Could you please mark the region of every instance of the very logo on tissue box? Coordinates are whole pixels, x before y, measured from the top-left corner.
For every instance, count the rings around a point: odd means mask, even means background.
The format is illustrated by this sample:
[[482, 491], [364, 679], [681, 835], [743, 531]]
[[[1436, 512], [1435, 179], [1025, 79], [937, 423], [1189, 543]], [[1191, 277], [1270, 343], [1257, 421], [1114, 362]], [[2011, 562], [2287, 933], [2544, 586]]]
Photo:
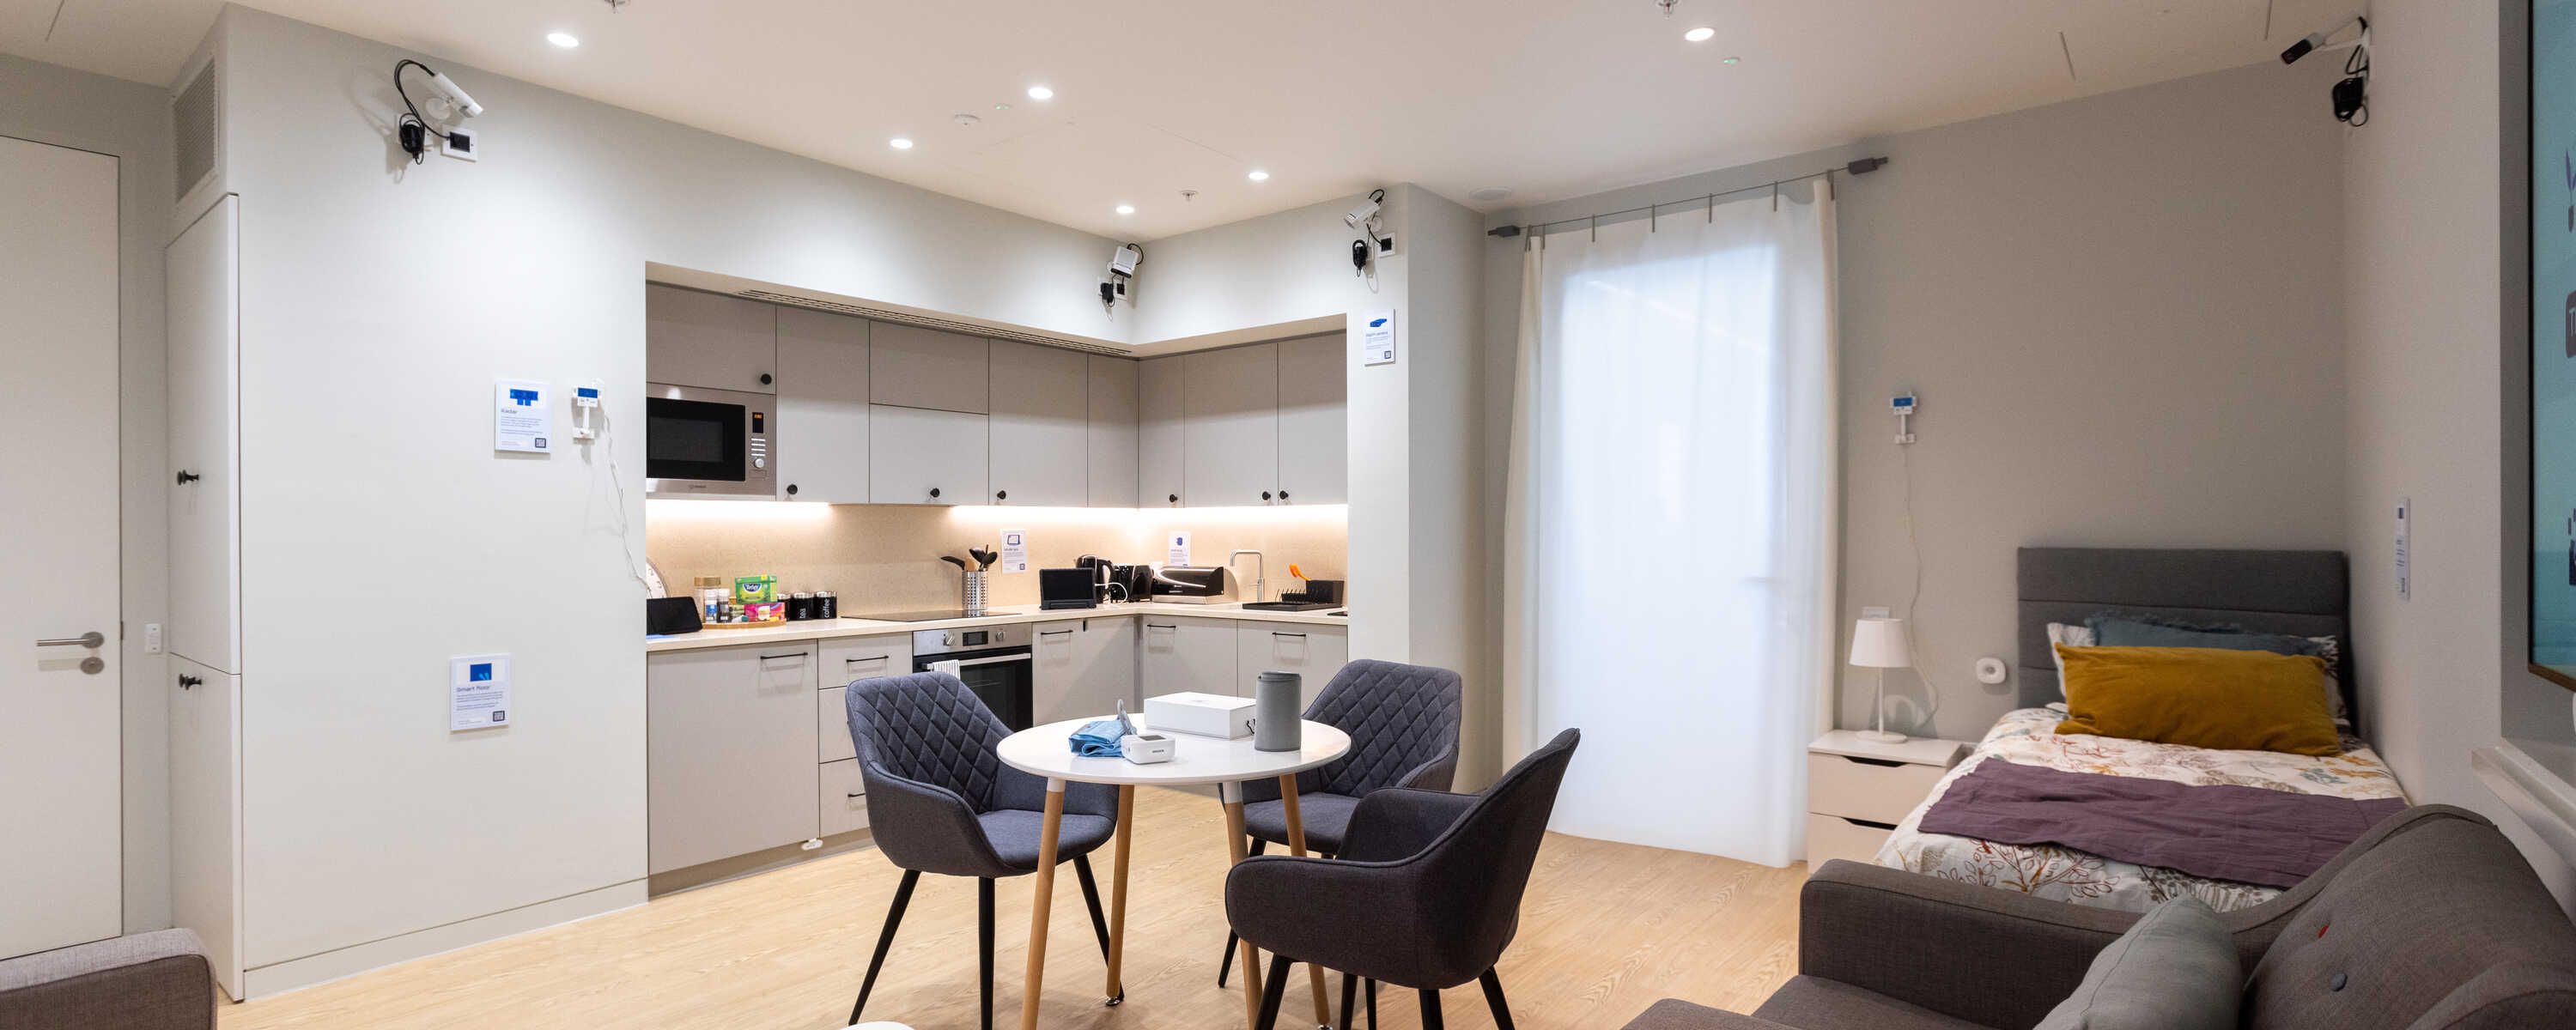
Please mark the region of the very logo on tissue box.
[[1153, 729], [1227, 739], [1240, 739], [1251, 735], [1255, 704], [1254, 699], [1194, 692], [1180, 692], [1145, 699], [1144, 720]]

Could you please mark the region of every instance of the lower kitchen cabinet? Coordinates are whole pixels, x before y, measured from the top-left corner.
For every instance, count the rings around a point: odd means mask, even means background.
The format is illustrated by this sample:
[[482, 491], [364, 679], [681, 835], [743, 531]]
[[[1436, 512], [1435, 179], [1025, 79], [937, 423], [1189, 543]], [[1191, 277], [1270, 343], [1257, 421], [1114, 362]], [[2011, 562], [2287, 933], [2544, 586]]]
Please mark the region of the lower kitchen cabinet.
[[1136, 620], [1120, 617], [1040, 623], [1033, 634], [1033, 722], [1038, 724], [1112, 714], [1123, 700], [1132, 713], [1142, 710], [1137, 693]]
[[1247, 696], [1260, 673], [1267, 671], [1291, 672], [1301, 675], [1301, 705], [1309, 704], [1349, 659], [1346, 628], [1257, 621], [1236, 622], [1238, 664], [1237, 679]]
[[1149, 697], [1184, 691], [1249, 696], [1249, 681], [1238, 682], [1237, 631], [1234, 621], [1146, 614], [1140, 620], [1139, 675], [1143, 696]]
[[854, 758], [822, 764], [818, 768], [818, 837], [828, 837], [866, 828], [868, 820], [863, 781], [858, 762]]
[[913, 658], [909, 633], [894, 635], [829, 639], [821, 642], [820, 683], [829, 686], [843, 686], [860, 679], [900, 676], [911, 674]]
[[668, 652], [648, 656], [648, 871], [657, 874], [802, 841], [817, 836], [818, 670], [822, 658], [815, 640], [769, 645]]

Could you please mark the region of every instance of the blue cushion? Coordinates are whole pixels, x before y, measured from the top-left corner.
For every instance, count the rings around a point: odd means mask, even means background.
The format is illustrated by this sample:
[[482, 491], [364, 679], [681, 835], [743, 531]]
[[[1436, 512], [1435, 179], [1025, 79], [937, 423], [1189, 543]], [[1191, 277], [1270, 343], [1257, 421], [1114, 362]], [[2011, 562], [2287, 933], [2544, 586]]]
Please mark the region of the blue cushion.
[[2292, 655], [2324, 656], [2324, 649], [2315, 641], [2303, 636], [2255, 632], [2226, 627], [2198, 627], [2112, 615], [2094, 615], [2085, 620], [2087, 627], [2094, 631], [2096, 646], [2192, 648], [2261, 651]]

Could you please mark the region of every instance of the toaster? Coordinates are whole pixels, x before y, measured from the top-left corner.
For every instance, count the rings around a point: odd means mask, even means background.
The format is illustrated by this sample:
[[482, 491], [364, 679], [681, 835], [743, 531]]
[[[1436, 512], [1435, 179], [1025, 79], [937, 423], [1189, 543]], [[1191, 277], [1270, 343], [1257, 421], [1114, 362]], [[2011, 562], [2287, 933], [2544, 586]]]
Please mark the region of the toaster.
[[1211, 604], [1224, 602], [1227, 598], [1225, 570], [1221, 568], [1174, 566], [1154, 570], [1149, 586], [1151, 600], [1162, 602]]

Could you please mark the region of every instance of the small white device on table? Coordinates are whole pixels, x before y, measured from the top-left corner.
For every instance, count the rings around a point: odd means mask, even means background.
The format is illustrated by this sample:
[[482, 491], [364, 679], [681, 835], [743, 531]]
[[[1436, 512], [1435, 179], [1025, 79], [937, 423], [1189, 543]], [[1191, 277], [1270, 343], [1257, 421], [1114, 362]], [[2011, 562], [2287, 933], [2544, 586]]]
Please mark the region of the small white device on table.
[[1175, 748], [1173, 739], [1169, 736], [1148, 733], [1124, 735], [1121, 740], [1122, 757], [1130, 762], [1138, 764], [1153, 764], [1171, 761]]
[[1250, 698], [1194, 692], [1179, 692], [1145, 699], [1144, 714], [1145, 724], [1153, 729], [1230, 740], [1252, 736], [1256, 701]]
[[1936, 783], [1972, 749], [1968, 742], [1920, 738], [1892, 745], [1868, 739], [1865, 731], [1835, 730], [1818, 737], [1808, 748], [1808, 789], [1807, 856], [1810, 873], [1832, 858], [1869, 863], [1895, 827], [1928, 796]]
[[[1243, 783], [1273, 778], [1281, 782], [1291, 855], [1305, 855], [1304, 832], [1296, 800], [1295, 775], [1340, 760], [1352, 747], [1348, 734], [1328, 724], [1302, 720], [1300, 748], [1290, 751], [1257, 751], [1248, 728], [1231, 740], [1210, 735], [1173, 734], [1166, 737], [1172, 753], [1168, 760], [1141, 765], [1118, 755], [1084, 757], [1073, 753], [1066, 741], [1097, 716], [1041, 725], [1012, 734], [997, 745], [998, 758], [1008, 766], [1046, 779], [1047, 793], [1034, 886], [1029, 955], [1021, 1028], [1035, 1030], [1043, 982], [1044, 959], [1066, 785], [1071, 782], [1110, 784], [1120, 787], [1110, 890], [1107, 997], [1113, 1005], [1124, 998], [1120, 976], [1127, 892], [1126, 883], [1137, 785], [1218, 785], [1226, 814], [1225, 833], [1233, 862], [1246, 858]], [[1262, 979], [1257, 956], [1248, 940], [1240, 946], [1247, 1025], [1258, 1020]], [[1309, 981], [1315, 1012], [1331, 1012], [1320, 970], [1310, 967]], [[1146, 721], [1153, 730], [1172, 729], [1156, 717], [1157, 698], [1147, 700]]]
[[1861, 733], [1870, 741], [1887, 744], [1900, 744], [1908, 739], [1906, 735], [1887, 731], [1884, 726], [1885, 706], [1885, 670], [1891, 668], [1908, 668], [1911, 664], [1910, 645], [1903, 620], [1892, 618], [1862, 618], [1855, 625], [1849, 660], [1851, 666], [1878, 669], [1873, 705], [1873, 729]]

